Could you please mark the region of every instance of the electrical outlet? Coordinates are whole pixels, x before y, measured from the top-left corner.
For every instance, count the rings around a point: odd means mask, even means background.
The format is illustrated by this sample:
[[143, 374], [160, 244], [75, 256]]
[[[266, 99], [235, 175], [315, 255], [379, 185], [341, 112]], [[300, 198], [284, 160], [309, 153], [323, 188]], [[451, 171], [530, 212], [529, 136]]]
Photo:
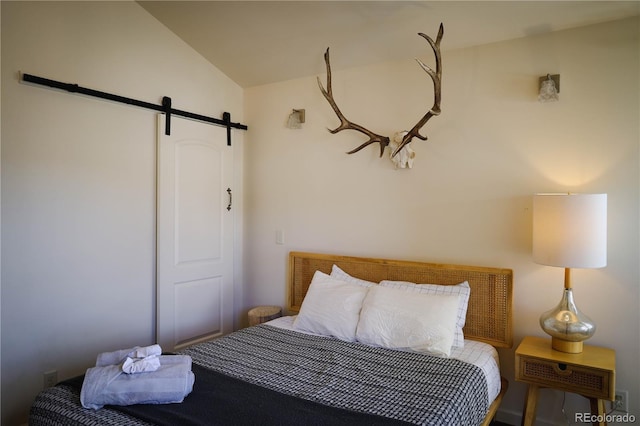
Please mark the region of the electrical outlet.
[[628, 412], [628, 391], [617, 390], [615, 394], [615, 399], [611, 405], [612, 410], [620, 412]]
[[57, 376], [57, 370], [51, 370], [44, 373], [44, 388], [47, 388], [55, 386], [58, 381]]

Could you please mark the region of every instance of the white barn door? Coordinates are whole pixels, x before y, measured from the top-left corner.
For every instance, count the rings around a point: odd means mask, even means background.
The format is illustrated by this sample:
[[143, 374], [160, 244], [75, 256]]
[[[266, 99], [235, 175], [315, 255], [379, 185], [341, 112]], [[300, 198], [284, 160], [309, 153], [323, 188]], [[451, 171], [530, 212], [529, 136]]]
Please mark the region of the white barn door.
[[171, 136], [165, 135], [165, 116], [158, 115], [157, 179], [157, 341], [166, 352], [229, 333], [233, 326], [233, 220], [230, 189], [232, 177], [232, 148], [226, 144], [226, 128], [171, 116]]

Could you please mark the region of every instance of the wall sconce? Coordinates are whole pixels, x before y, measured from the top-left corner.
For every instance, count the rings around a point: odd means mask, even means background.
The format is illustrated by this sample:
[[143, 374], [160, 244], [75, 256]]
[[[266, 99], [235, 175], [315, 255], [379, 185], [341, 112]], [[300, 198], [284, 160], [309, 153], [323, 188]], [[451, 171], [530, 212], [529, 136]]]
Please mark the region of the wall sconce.
[[298, 129], [302, 128], [301, 124], [305, 122], [305, 109], [293, 109], [288, 118], [287, 124], [287, 128], [292, 129]]
[[559, 99], [560, 83], [559, 85], [560, 78], [559, 74], [552, 75], [548, 74], [547, 75], [539, 78], [539, 89], [538, 102], [549, 102], [558, 101]]

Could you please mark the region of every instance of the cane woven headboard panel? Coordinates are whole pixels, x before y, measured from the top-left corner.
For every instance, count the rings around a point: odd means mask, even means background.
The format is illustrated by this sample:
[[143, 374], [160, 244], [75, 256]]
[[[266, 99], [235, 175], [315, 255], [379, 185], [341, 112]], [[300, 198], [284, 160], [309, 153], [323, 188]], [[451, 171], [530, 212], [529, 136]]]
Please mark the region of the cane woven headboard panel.
[[513, 274], [511, 269], [443, 264], [438, 264], [409, 261], [355, 257], [315, 253], [291, 252], [289, 256], [288, 293], [288, 309], [291, 314], [298, 312], [316, 270], [330, 274], [334, 263], [352, 276], [377, 283], [383, 280], [388, 280], [447, 285], [454, 285], [467, 280], [471, 289], [464, 333], [465, 338], [485, 342], [496, 347], [511, 347], [513, 342], [512, 329], [512, 288]]

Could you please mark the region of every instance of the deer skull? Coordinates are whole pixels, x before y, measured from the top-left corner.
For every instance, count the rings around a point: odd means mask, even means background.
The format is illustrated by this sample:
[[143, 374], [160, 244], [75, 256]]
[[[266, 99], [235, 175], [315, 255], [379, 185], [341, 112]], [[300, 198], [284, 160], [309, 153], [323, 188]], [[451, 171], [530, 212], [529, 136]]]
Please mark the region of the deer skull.
[[408, 133], [408, 131], [404, 131], [400, 132], [396, 132], [389, 146], [391, 148], [390, 157], [391, 160], [394, 164], [396, 169], [401, 168], [407, 168], [412, 169], [413, 163], [415, 156], [415, 152], [410, 145], [410, 143], [406, 144], [396, 152], [396, 150], [400, 145], [405, 137]]

